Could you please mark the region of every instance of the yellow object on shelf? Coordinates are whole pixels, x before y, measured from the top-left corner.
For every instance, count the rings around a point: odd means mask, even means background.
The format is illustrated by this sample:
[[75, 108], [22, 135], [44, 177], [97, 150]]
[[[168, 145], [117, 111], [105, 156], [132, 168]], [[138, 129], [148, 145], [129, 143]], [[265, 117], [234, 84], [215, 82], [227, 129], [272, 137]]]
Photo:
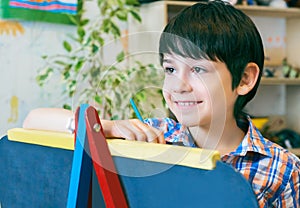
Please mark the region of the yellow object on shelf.
[[263, 117], [259, 118], [252, 118], [252, 120], [253, 124], [259, 129], [262, 129], [265, 124], [269, 121], [269, 118], [267, 117]]

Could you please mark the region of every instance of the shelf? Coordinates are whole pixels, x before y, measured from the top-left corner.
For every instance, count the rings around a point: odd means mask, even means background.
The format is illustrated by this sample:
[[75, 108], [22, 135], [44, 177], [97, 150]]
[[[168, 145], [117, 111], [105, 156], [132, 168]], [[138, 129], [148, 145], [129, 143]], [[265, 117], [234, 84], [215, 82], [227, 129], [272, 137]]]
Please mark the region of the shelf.
[[300, 148], [290, 148], [292, 149], [288, 149], [288, 150], [297, 156], [300, 157]]
[[[254, 16], [274, 17], [283, 18], [300, 18], [300, 9], [298, 8], [278, 8], [267, 6], [250, 6], [236, 5], [235, 7], [241, 10], [247, 14], [247, 15]], [[172, 13], [176, 13], [180, 11], [183, 7], [189, 6], [194, 4], [198, 2], [194, 1], [161, 1], [166, 5], [167, 5], [172, 12]]]
[[261, 85], [300, 85], [300, 78], [293, 78], [295, 79], [289, 78], [267, 78], [263, 77], [261, 80]]
[[237, 5], [236, 7], [244, 12], [249, 15], [258, 16], [276, 17], [289, 18], [299, 18], [300, 16], [300, 9], [298, 8], [276, 8], [268, 6], [245, 6]]

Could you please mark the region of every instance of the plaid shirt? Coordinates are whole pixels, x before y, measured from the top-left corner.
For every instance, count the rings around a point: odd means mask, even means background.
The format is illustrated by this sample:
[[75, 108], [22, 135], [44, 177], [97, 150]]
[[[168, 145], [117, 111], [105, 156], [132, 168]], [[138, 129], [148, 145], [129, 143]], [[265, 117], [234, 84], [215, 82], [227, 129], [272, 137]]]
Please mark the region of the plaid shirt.
[[[300, 159], [280, 146], [264, 138], [252, 123], [251, 119], [249, 117], [249, 126], [248, 131], [241, 143], [236, 150], [222, 157], [222, 161], [229, 164], [242, 173], [252, 186], [257, 198], [260, 207], [274, 207], [291, 208], [300, 207], [300, 184]], [[185, 146], [195, 147], [194, 141], [193, 141], [187, 128], [169, 118], [160, 119], [153, 118], [145, 120], [145, 123], [159, 129], [164, 132], [165, 141], [172, 143], [182, 144]]]

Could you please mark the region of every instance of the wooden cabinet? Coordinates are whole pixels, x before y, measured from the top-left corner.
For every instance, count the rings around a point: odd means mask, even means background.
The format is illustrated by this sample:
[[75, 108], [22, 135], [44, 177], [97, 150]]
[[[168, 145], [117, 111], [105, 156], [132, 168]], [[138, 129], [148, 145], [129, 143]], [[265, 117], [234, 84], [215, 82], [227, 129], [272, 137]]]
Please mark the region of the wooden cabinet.
[[[296, 8], [275, 8], [264, 6], [246, 6], [236, 5], [236, 7], [244, 12], [251, 17], [258, 28], [261, 34], [264, 44], [267, 58], [265, 66], [278, 67], [280, 75], [280, 67], [283, 58], [287, 58], [289, 64], [296, 67], [300, 67], [300, 9]], [[145, 62], [154, 63], [158, 64], [158, 59], [157, 55], [159, 35], [170, 18], [172, 17], [185, 7], [197, 3], [190, 1], [157, 1], [150, 3], [141, 5], [142, 24], [131, 22], [129, 25], [129, 50], [138, 56]], [[300, 78], [289, 79], [279, 76], [279, 78], [263, 78], [257, 96], [246, 108], [251, 115], [258, 116], [280, 115], [286, 118], [287, 127], [300, 132]]]

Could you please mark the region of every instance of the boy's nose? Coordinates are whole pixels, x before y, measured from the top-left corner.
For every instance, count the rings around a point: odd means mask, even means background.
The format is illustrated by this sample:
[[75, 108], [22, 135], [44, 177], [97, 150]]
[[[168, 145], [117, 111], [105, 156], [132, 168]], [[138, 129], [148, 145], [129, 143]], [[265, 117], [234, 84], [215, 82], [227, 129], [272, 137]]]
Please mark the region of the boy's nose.
[[192, 86], [191, 86], [189, 81], [187, 77], [185, 76], [182, 76], [178, 77], [176, 81], [173, 85], [173, 91], [177, 93], [181, 93], [188, 92], [192, 91]]

